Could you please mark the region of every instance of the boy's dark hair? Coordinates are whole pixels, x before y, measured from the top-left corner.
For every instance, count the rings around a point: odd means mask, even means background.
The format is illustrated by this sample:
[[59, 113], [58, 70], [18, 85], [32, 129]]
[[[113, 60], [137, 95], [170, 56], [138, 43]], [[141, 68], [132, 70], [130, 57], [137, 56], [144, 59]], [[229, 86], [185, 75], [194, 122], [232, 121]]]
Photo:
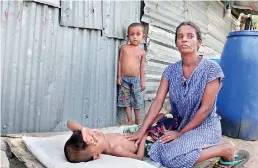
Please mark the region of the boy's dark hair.
[[176, 28], [175, 39], [175, 44], [177, 41], [177, 37], [178, 29], [182, 26], [188, 25], [189, 26], [193, 27], [196, 31], [197, 40], [202, 40], [201, 30], [200, 30], [199, 26], [198, 26], [194, 23], [190, 21], [185, 21], [187, 22], [183, 22]]
[[131, 27], [135, 27], [139, 26], [142, 27], [142, 28], [144, 32], [144, 27], [141, 23], [137, 22], [133, 22], [135, 23], [131, 23], [128, 27], [127, 32], [128, 35], [129, 33], [130, 26]]
[[88, 153], [86, 154], [81, 152], [84, 150], [89, 146], [84, 142], [81, 132], [82, 131], [74, 131], [70, 138], [69, 138], [65, 144], [64, 149], [64, 153], [67, 160], [68, 161], [72, 163], [87, 162], [93, 160], [93, 156]]

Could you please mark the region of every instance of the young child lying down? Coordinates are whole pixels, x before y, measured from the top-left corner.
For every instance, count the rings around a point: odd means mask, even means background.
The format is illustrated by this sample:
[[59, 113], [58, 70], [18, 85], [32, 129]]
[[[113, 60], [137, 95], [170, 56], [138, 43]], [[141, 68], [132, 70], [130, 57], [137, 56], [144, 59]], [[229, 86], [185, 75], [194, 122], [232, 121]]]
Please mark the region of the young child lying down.
[[[172, 130], [176, 128], [178, 124], [176, 118], [168, 118], [163, 115], [158, 117], [157, 121], [162, 120], [162, 121], [166, 120], [170, 120], [169, 128], [161, 123], [157, 124], [158, 122], [152, 126], [148, 132], [141, 141], [138, 146], [135, 145], [135, 141], [131, 141], [126, 138], [121, 134], [115, 133], [109, 133], [105, 134], [97, 130], [93, 129], [87, 128], [73, 121], [68, 121], [67, 126], [73, 133], [71, 137], [67, 141], [64, 147], [65, 156], [68, 161], [73, 163], [86, 162], [100, 158], [101, 153], [105, 154], [122, 157], [127, 157], [142, 160], [146, 151], [145, 150], [145, 145], [148, 134], [150, 141], [147, 141], [152, 144], [158, 138], [163, 135], [164, 131]], [[162, 129], [159, 129], [161, 125]]]

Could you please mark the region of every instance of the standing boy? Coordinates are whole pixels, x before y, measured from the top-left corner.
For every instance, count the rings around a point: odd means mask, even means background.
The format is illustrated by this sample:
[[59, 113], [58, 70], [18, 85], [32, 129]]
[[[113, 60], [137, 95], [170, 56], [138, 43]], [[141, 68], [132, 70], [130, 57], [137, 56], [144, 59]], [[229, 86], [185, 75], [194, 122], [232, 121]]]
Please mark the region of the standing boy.
[[128, 34], [129, 44], [122, 45], [120, 49], [120, 53], [118, 65], [117, 84], [119, 85], [118, 102], [118, 107], [125, 107], [126, 111], [127, 119], [129, 124], [132, 124], [132, 108], [134, 109], [135, 117], [135, 124], [140, 124], [140, 110], [142, 103], [141, 93], [145, 88], [145, 54], [144, 50], [140, 47], [140, 43], [144, 37], [144, 28], [142, 24], [138, 23], [132, 23], [128, 28]]

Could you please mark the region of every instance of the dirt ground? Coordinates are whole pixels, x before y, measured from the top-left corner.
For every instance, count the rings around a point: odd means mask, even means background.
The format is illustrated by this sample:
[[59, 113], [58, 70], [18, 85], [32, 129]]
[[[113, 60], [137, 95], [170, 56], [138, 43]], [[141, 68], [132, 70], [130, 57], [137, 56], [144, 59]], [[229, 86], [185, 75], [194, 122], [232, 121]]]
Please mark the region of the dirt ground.
[[26, 168], [25, 164], [21, 162], [14, 156], [10, 159], [9, 158], [10, 168]]

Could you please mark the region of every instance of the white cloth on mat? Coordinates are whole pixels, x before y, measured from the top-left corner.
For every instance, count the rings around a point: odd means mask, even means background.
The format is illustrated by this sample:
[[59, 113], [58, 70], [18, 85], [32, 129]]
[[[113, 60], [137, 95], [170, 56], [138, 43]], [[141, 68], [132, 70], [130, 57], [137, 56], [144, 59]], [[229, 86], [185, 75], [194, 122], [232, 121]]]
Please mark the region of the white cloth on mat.
[[[42, 164], [48, 168], [104, 168], [141, 168], [154, 168], [156, 167], [146, 162], [134, 159], [128, 158], [118, 157], [107, 155], [102, 154], [100, 159], [99, 159], [85, 163], [69, 163], [66, 159], [64, 155], [64, 145], [67, 140], [71, 135], [71, 133], [68, 133], [70, 134], [47, 137], [31, 137], [23, 136], [22, 138], [28, 149]], [[113, 131], [114, 132], [121, 133], [121, 128], [119, 128]]]

